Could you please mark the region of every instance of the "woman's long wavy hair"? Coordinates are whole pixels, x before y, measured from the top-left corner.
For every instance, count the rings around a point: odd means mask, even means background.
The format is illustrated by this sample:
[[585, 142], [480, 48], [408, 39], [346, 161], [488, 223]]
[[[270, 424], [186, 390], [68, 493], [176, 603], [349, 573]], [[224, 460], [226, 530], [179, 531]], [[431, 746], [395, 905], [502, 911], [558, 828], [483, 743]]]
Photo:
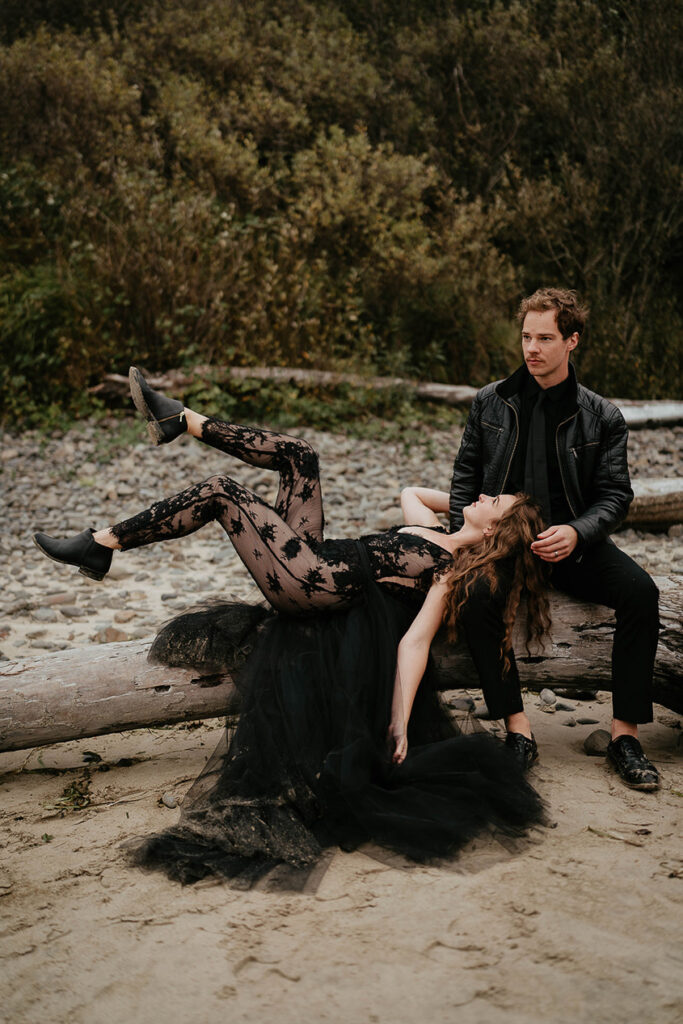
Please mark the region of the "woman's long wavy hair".
[[526, 494], [517, 494], [515, 502], [494, 525], [492, 533], [476, 546], [463, 548], [456, 551], [450, 577], [444, 617], [450, 640], [457, 639], [459, 622], [465, 605], [475, 586], [483, 579], [494, 596], [501, 588], [496, 564], [506, 559], [512, 568], [512, 582], [503, 611], [504, 632], [501, 647], [505, 675], [509, 670], [512, 632], [521, 597], [525, 594], [527, 598], [526, 645], [528, 655], [532, 644], [540, 644], [551, 625], [549, 603], [546, 594], [547, 584], [543, 562], [532, 553], [530, 545], [544, 528], [540, 505]]

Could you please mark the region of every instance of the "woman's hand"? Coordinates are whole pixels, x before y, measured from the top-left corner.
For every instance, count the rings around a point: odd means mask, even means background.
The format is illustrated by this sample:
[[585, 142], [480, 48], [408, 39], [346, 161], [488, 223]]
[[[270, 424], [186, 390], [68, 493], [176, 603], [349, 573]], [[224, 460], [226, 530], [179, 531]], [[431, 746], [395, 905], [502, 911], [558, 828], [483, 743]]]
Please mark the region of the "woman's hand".
[[408, 749], [408, 743], [406, 730], [402, 721], [399, 722], [392, 719], [389, 726], [387, 734], [387, 742], [391, 758], [393, 764], [401, 764], [405, 760]]

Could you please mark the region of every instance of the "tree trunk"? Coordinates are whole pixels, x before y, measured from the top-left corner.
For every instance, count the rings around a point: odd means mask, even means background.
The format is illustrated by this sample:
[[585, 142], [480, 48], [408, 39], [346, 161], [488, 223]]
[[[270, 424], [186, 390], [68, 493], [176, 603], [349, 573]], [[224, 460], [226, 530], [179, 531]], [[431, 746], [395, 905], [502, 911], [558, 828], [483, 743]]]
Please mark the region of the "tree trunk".
[[[230, 677], [148, 663], [149, 639], [83, 648], [0, 664], [0, 750], [13, 750], [129, 729], [218, 716], [238, 709], [238, 695]], [[516, 645], [524, 683], [532, 688], [551, 686], [611, 689], [610, 676], [613, 613], [601, 606], [581, 603], [558, 593], [551, 595], [553, 619], [552, 641], [545, 652], [528, 658], [521, 641], [522, 623], [518, 623]], [[655, 579], [661, 593], [660, 608], [662, 627], [655, 673], [654, 700], [679, 713], [683, 713], [683, 578], [661, 577]], [[465, 646], [450, 647], [441, 635], [433, 645], [442, 689], [479, 687], [478, 679]]]

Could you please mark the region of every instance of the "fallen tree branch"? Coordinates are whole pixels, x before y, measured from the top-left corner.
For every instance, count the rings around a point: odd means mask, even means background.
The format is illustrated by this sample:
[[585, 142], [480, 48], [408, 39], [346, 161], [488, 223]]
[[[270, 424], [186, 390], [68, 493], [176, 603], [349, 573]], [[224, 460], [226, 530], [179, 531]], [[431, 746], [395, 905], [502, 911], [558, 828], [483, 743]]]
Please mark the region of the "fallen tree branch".
[[[231, 379], [240, 380], [270, 380], [316, 387], [334, 387], [345, 385], [376, 390], [393, 389], [429, 401], [464, 407], [470, 407], [478, 389], [465, 385], [451, 385], [432, 382], [422, 382], [393, 377], [365, 377], [361, 375], [308, 369], [280, 367], [232, 367], [197, 365], [190, 371], [176, 369], [147, 377], [153, 388], [180, 393], [199, 380], [208, 379], [227, 382]], [[624, 415], [628, 426], [632, 429], [683, 424], [683, 401], [661, 400], [642, 401], [626, 399], [612, 399]], [[120, 398], [128, 396], [128, 378], [118, 374], [107, 374], [101, 383], [90, 388], [88, 392], [104, 399]]]

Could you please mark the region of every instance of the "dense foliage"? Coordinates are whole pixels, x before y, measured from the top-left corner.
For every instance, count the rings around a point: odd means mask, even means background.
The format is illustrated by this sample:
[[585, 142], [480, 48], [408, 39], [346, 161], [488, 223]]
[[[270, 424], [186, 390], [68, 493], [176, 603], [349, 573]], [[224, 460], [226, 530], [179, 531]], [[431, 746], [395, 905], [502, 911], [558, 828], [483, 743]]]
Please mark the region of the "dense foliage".
[[283, 364], [365, 370], [479, 384], [514, 367], [519, 356], [514, 311], [520, 295], [544, 283], [577, 287], [592, 307], [592, 326], [577, 358], [584, 381], [605, 394], [654, 397], [680, 395], [683, 310], [680, 286], [683, 210], [681, 186], [683, 6], [677, 1], [581, 0], [434, 0], [157, 0], [5, 0], [0, 11], [0, 393], [6, 414], [26, 415], [57, 402], [77, 410], [85, 384], [134, 360], [152, 369], [198, 362]]

